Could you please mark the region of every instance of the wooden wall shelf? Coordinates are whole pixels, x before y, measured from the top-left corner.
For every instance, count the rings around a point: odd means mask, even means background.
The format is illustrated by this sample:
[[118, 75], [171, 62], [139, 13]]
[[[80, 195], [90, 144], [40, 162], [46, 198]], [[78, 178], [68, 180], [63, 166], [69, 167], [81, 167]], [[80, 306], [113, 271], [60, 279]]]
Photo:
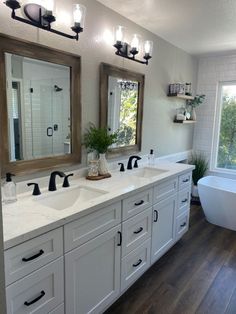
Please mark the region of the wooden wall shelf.
[[197, 122], [198, 121], [192, 120], [182, 120], [184, 121], [179, 120], [175, 120], [172, 122], [180, 124], [193, 124]]
[[194, 100], [194, 98], [195, 97], [186, 95], [180, 94], [169, 94], [168, 97], [175, 97], [186, 100]]

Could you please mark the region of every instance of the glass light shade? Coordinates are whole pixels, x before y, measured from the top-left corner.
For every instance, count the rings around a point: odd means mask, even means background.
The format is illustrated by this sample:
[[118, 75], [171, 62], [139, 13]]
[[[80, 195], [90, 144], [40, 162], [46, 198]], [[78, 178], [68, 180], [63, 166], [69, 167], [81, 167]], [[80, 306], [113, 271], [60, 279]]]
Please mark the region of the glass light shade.
[[145, 40], [144, 46], [144, 50], [145, 54], [150, 54], [148, 55], [152, 56], [153, 50], [153, 42], [148, 40], [146, 42]]
[[123, 42], [124, 40], [124, 27], [122, 26], [117, 26], [115, 29], [115, 41], [118, 42]]
[[140, 40], [138, 35], [136, 34], [135, 33], [131, 42], [131, 49], [135, 49], [135, 50], [139, 51], [139, 46]]
[[73, 7], [73, 16], [74, 24], [77, 25], [78, 25], [79, 23], [80, 27], [84, 28], [85, 17], [86, 13], [86, 7], [80, 4], [74, 4]]
[[42, 5], [46, 10], [46, 11], [53, 12], [54, 10], [54, 0], [43, 0], [45, 1], [41, 1]]

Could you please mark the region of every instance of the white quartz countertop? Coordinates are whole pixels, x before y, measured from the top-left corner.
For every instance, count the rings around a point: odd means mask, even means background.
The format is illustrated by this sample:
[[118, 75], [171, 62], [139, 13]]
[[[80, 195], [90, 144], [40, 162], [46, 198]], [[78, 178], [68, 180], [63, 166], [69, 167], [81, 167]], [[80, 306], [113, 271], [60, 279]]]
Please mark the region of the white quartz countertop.
[[[155, 177], [149, 178], [136, 177], [131, 174], [133, 170], [129, 170], [123, 173], [114, 171], [111, 178], [98, 181], [89, 181], [84, 178], [75, 177], [71, 182], [71, 186], [67, 190], [68, 191], [79, 186], [89, 187], [104, 191], [105, 193], [95, 198], [81, 202], [75, 202], [72, 206], [62, 210], [57, 210], [39, 203], [38, 199], [53, 193], [58, 194], [66, 190], [58, 185], [58, 190], [54, 192], [48, 192], [46, 188], [41, 189], [42, 194], [39, 196], [32, 196], [30, 192], [19, 194], [17, 202], [3, 205], [3, 222], [4, 244], [4, 248], [7, 249], [39, 235], [54, 229], [97, 210], [114, 202], [123, 199], [149, 187], [153, 186], [159, 182], [166, 179], [194, 169], [194, 166], [185, 164], [165, 162], [158, 162], [155, 166], [150, 166], [153, 168], [163, 169], [167, 171]], [[141, 167], [150, 167], [145, 165]]]

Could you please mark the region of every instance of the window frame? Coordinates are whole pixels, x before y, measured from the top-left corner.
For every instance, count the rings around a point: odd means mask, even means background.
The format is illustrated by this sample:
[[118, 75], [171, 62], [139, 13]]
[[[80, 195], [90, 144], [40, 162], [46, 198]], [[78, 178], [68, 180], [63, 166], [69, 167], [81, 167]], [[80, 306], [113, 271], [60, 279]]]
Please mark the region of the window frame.
[[233, 86], [233, 84], [236, 88], [236, 80], [233, 80], [229, 81], [222, 81], [218, 82], [216, 97], [215, 113], [214, 124], [213, 132], [212, 149], [211, 155], [210, 170], [216, 172], [220, 173], [224, 173], [234, 175], [236, 175], [236, 170], [224, 168], [221, 168], [217, 167], [218, 152], [219, 146], [219, 140], [221, 123], [222, 107], [222, 94], [223, 86]]

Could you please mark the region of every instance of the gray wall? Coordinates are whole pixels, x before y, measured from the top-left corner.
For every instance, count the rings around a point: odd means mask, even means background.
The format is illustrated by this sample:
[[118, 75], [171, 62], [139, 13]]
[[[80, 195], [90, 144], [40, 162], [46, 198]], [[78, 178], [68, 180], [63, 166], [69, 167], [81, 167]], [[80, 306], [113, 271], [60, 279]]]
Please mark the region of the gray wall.
[[[142, 148], [142, 153], [147, 153], [150, 148], [158, 149], [158, 156], [184, 151], [192, 148], [193, 126], [173, 124], [172, 120], [175, 113], [175, 109], [183, 105], [183, 101], [178, 101], [166, 97], [168, 84], [172, 82], [186, 82], [191, 81], [195, 87], [196, 83], [197, 67], [197, 61], [192, 57], [186, 53], [128, 20], [97, 2], [93, 0], [81, 0], [87, 9], [86, 22], [84, 33], [81, 34], [79, 42], [63, 38], [18, 22], [10, 19], [10, 11], [2, 2], [0, 5], [0, 28], [1, 32], [5, 33], [21, 38], [78, 54], [82, 56], [82, 129], [84, 129], [89, 121], [98, 123], [99, 103], [99, 66], [101, 62], [105, 62], [139, 72], [144, 73], [146, 77], [144, 108]], [[149, 66], [141, 65], [119, 57], [114, 54], [115, 49], [112, 47], [113, 41], [112, 39], [109, 44], [104, 41], [104, 31], [113, 32], [115, 25], [124, 25], [127, 29], [127, 39], [131, 40], [132, 34], [137, 33], [141, 35], [143, 39], [150, 39], [154, 41], [154, 55]], [[58, 0], [58, 10], [62, 8], [71, 13], [71, 5], [74, 1], [70, 0], [66, 1], [62, 0]], [[58, 21], [60, 29], [70, 32], [69, 27], [61, 26]]]

